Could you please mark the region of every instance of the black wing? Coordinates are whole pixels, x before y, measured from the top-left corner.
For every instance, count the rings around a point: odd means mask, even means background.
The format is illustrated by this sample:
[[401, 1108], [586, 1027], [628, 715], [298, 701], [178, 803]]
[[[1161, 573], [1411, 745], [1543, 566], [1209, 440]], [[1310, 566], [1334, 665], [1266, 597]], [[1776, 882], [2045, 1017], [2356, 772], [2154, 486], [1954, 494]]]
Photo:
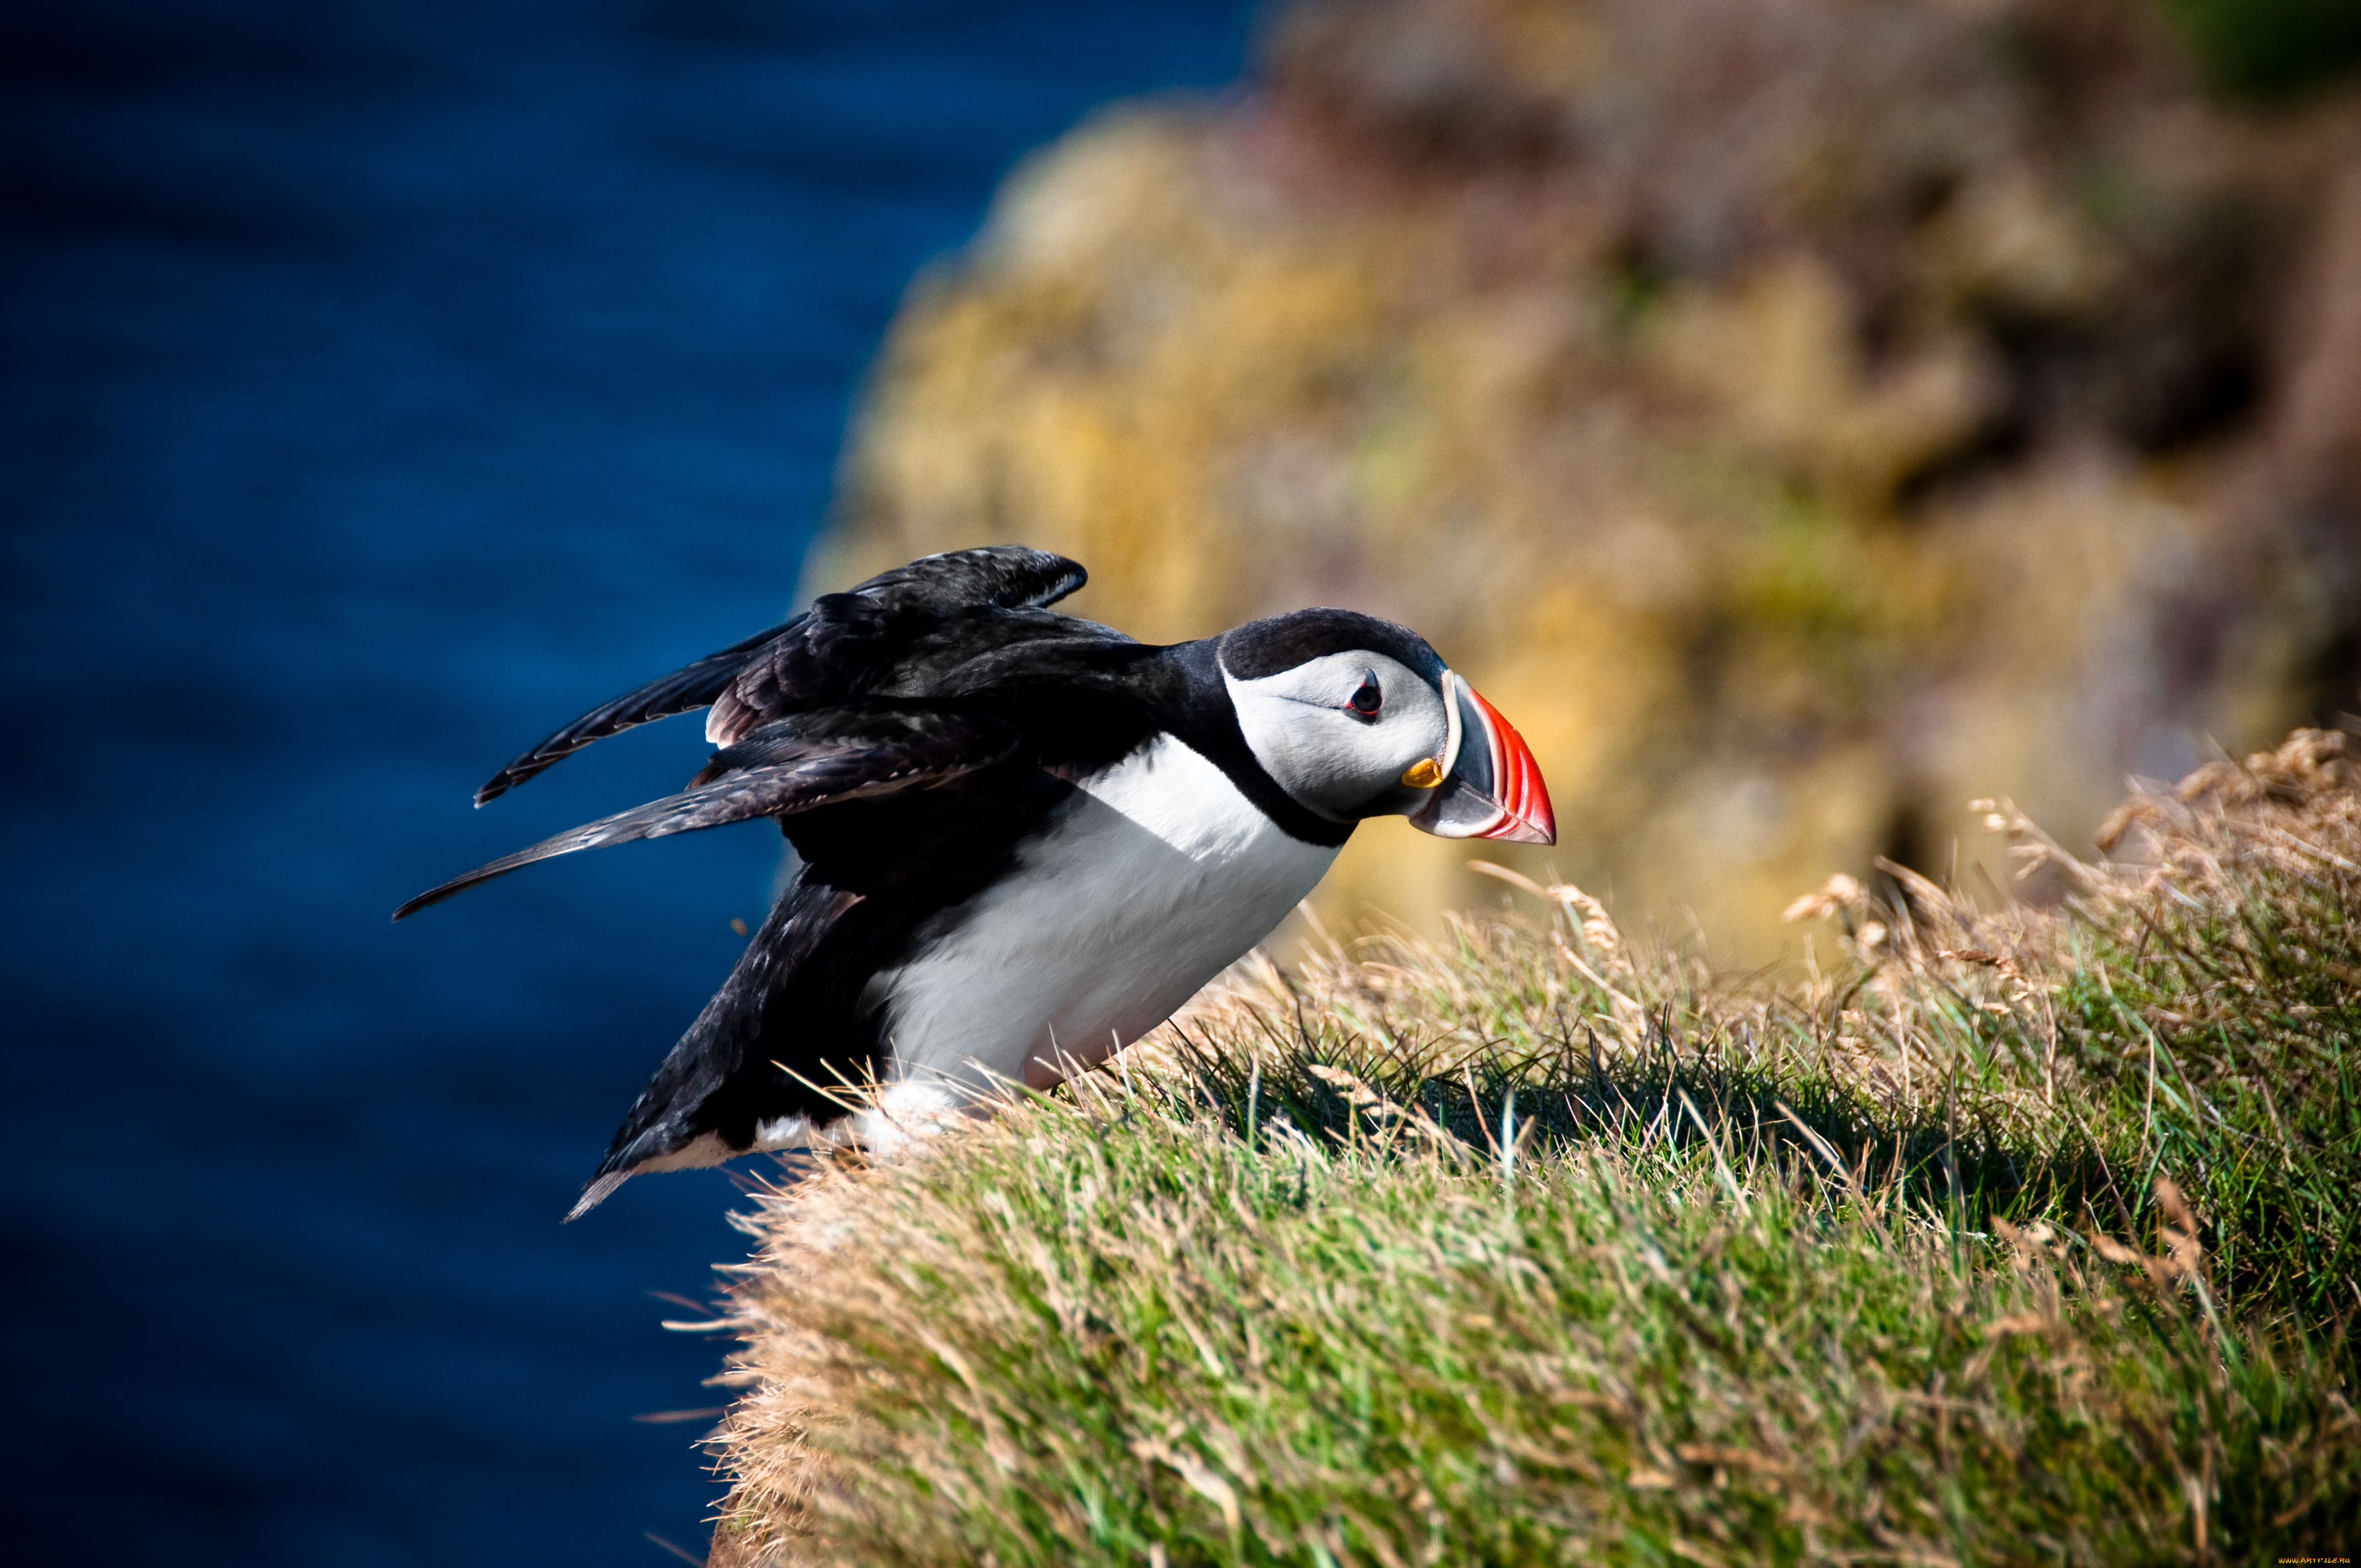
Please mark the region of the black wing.
[[749, 656], [796, 625], [791, 620], [700, 659], [656, 681], [605, 703], [549, 735], [506, 765], [477, 790], [473, 801], [479, 806], [598, 740], [650, 721], [701, 708], [710, 705], [742, 670]]
[[1071, 593], [1086, 579], [1082, 567], [1064, 558], [1022, 546], [996, 546], [927, 557], [873, 577], [845, 593], [823, 596], [783, 634], [748, 654], [739, 674], [713, 699], [706, 738], [718, 745], [732, 744], [770, 720], [860, 695], [886, 674], [895, 658], [920, 638], [965, 612], [1034, 610]]
[[929, 556], [876, 576], [845, 593], [824, 596], [805, 614], [719, 652], [596, 708], [555, 731], [502, 768], [475, 793], [479, 806], [592, 742], [640, 724], [714, 706], [708, 736], [717, 743], [732, 743], [782, 713], [849, 696], [875, 662], [918, 632], [961, 610], [982, 608], [1011, 609], [1049, 606], [1082, 586], [1088, 575], [1078, 564], [1052, 554], [1020, 546], [993, 546]]
[[927, 609], [940, 616], [967, 607], [984, 606], [1008, 609], [1046, 607], [1081, 588], [1088, 575], [1079, 564], [1050, 553], [1021, 546], [1005, 545], [983, 547], [928, 556], [876, 576], [848, 591], [883, 601], [894, 608]]
[[396, 921], [477, 884], [543, 860], [575, 851], [751, 820], [807, 812], [829, 805], [939, 784], [997, 762], [1016, 751], [1019, 738], [1014, 727], [990, 716], [970, 712], [862, 707], [808, 715], [770, 725], [719, 754], [687, 791], [574, 828], [467, 872], [402, 905], [392, 916]]

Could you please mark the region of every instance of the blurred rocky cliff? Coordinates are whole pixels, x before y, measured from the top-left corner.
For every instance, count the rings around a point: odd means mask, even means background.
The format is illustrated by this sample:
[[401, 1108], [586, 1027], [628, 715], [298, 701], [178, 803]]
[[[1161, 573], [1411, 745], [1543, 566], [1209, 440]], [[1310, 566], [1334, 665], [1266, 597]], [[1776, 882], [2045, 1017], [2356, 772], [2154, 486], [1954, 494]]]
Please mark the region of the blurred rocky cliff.
[[[1257, 78], [1224, 102], [1126, 106], [1090, 122], [1020, 170], [972, 249], [914, 290], [873, 378], [814, 582], [829, 586], [924, 552], [1009, 539], [1071, 553], [1094, 575], [1074, 612], [1166, 641], [1309, 603], [1349, 604], [1417, 627], [1524, 730], [1546, 769], [1564, 833], [1556, 850], [1484, 854], [1566, 876], [1678, 934], [1697, 920], [1730, 963], [1776, 954], [1788, 895], [1883, 854], [1973, 881], [1968, 798], [2009, 795], [2038, 819], [2085, 833], [2135, 774], [2178, 777], [2212, 739], [2236, 752], [2352, 706], [2361, 669], [2361, 94], [2334, 82], [2266, 103], [2224, 96], [2150, 0], [1304, 0], [1272, 16]], [[1383, 828], [1360, 833], [1323, 896], [1345, 919], [1489, 900], [1464, 847]]]

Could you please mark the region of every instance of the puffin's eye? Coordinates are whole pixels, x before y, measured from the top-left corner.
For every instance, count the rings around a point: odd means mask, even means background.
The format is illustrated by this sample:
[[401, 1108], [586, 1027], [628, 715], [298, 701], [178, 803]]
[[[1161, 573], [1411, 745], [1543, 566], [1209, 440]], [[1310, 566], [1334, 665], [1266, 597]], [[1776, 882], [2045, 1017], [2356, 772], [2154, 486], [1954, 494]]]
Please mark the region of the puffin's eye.
[[1382, 692], [1373, 675], [1365, 675], [1363, 681], [1347, 703], [1346, 709], [1356, 717], [1366, 719], [1375, 718], [1382, 703]]

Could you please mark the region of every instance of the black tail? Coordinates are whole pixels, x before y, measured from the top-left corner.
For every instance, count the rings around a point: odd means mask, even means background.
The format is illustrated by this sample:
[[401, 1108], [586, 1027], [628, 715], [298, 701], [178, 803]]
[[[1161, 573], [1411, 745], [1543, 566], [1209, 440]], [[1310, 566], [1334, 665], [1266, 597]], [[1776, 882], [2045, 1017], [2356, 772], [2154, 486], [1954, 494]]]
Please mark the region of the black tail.
[[636, 1172], [711, 1165], [752, 1149], [759, 1125], [798, 1114], [822, 1124], [842, 1112], [819, 1085], [874, 1073], [876, 1066], [848, 1008], [853, 998], [833, 998], [806, 972], [813, 952], [862, 901], [859, 894], [806, 882], [800, 872], [751, 941], [731, 974], [663, 1062], [631, 1108], [566, 1220], [585, 1214]]

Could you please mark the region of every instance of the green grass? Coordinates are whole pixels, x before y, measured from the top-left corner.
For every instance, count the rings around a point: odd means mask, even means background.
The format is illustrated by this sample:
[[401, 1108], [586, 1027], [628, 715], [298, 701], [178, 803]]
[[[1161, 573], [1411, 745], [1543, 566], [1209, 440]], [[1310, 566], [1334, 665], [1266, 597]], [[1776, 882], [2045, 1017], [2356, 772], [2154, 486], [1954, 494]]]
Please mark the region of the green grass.
[[1389, 938], [1237, 987], [1197, 1009], [1180, 1035], [889, 1168], [833, 1168], [764, 1194], [744, 1223], [760, 1245], [728, 1298], [741, 1396], [716, 1442], [733, 1488], [717, 1540], [717, 1562], [910, 1563], [2016, 1563], [2262, 1562], [2361, 1544], [2361, 1366], [2348, 1333], [2361, 1294], [2360, 802], [2334, 737], [2301, 735], [2275, 757], [2213, 770], [2117, 824], [2147, 864], [2102, 870], [2069, 861], [2003, 806], [1993, 816], [2074, 891], [2063, 912], [1986, 911], [1911, 877], [1890, 906], [1840, 881], [1806, 910], [1837, 922], [1842, 958], [1784, 987], [1723, 982], [1671, 955], [1642, 956], [1580, 894], [1541, 888], [1531, 917], [1463, 923], [1445, 948]]

